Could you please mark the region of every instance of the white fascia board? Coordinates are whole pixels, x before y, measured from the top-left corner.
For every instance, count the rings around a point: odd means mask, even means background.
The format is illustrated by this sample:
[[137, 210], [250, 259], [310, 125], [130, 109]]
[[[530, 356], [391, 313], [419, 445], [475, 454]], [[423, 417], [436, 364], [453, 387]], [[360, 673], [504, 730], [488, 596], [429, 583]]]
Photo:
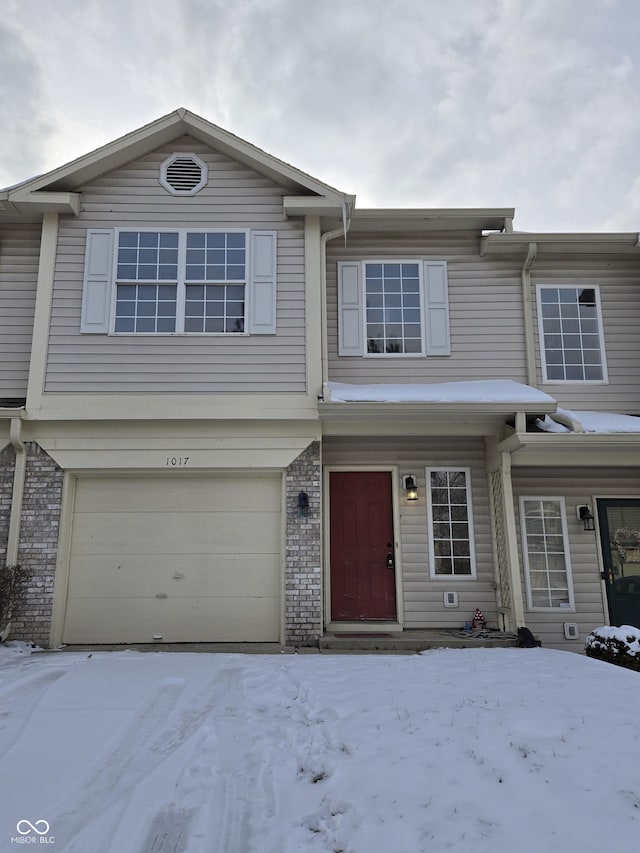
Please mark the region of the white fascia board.
[[512, 208], [444, 208], [440, 209], [430, 208], [425, 209], [391, 208], [389, 209], [362, 209], [355, 212], [352, 220], [351, 231], [394, 230], [471, 230], [481, 231], [505, 229], [516, 211]]
[[227, 131], [184, 109], [179, 109], [90, 152], [61, 167], [30, 180], [20, 186], [28, 192], [62, 184], [68, 189], [75, 189], [94, 179], [186, 134], [190, 134], [194, 137], [293, 191], [299, 190], [341, 198], [343, 193], [267, 153]]
[[536, 243], [539, 248], [552, 252], [630, 252], [636, 252], [640, 247], [640, 235], [636, 232], [604, 233], [498, 233], [486, 235], [481, 238], [481, 255], [493, 252], [507, 252], [517, 250], [525, 251], [530, 243]]
[[9, 198], [8, 192], [0, 193], [0, 217], [14, 217], [20, 214], [18, 210]]
[[53, 184], [64, 183], [71, 187], [76, 188], [142, 155], [153, 147], [157, 147], [181, 135], [180, 130], [181, 120], [175, 111], [155, 121], [79, 157], [51, 171], [22, 183], [19, 188], [29, 191], [40, 190]]
[[291, 217], [300, 216], [315, 216], [337, 218], [342, 218], [344, 208], [343, 205], [347, 207], [347, 215], [349, 215], [349, 206], [353, 205], [353, 196], [346, 196], [335, 195], [331, 197], [307, 196], [286, 196], [283, 200], [283, 208], [286, 215]]
[[266, 152], [258, 147], [211, 123], [199, 116], [186, 110], [178, 110], [185, 115], [183, 120], [189, 132], [205, 143], [213, 146], [234, 158], [250, 166], [273, 180], [282, 184], [284, 180], [318, 194], [341, 198], [345, 195], [337, 189], [323, 182]]
[[565, 433], [529, 434], [519, 433], [511, 436], [497, 446], [497, 451], [509, 451], [512, 455], [513, 466], [527, 466], [546, 465], [552, 467], [594, 467], [598, 468], [633, 465], [637, 467], [640, 456], [640, 434], [601, 434], [585, 433], [573, 434]]
[[48, 192], [44, 191], [36, 192], [20, 189], [10, 193], [10, 201], [18, 211], [53, 212], [78, 216], [80, 211], [80, 194], [69, 192]]
[[38, 394], [34, 392], [33, 400], [27, 404], [27, 419], [35, 421], [97, 421], [150, 420], [183, 422], [196, 419], [211, 421], [237, 420], [248, 421], [281, 420], [318, 420], [316, 396], [310, 393], [272, 394], [184, 394], [166, 395], [150, 393], [129, 394], [85, 394], [69, 395], [53, 393]]
[[521, 401], [510, 403], [500, 402], [363, 402], [320, 402], [318, 406], [321, 420], [347, 420], [370, 417], [389, 422], [395, 420], [433, 418], [451, 421], [462, 420], [466, 421], [483, 416], [503, 417], [514, 416], [517, 412], [525, 410], [536, 414], [540, 413], [553, 414], [557, 407], [555, 401], [525, 404]]

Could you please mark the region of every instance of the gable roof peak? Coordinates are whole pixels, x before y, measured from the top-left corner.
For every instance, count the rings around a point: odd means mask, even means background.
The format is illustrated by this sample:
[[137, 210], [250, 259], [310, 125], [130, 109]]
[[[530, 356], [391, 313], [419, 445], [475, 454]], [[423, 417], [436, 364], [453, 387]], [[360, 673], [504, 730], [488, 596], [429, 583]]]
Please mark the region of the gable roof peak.
[[85, 184], [161, 146], [172, 142], [187, 134], [274, 181], [293, 194], [310, 194], [342, 201], [350, 196], [309, 175], [183, 107], [179, 108], [88, 153], [58, 168], [19, 184], [22, 193], [32, 193], [45, 190], [68, 191], [77, 191]]

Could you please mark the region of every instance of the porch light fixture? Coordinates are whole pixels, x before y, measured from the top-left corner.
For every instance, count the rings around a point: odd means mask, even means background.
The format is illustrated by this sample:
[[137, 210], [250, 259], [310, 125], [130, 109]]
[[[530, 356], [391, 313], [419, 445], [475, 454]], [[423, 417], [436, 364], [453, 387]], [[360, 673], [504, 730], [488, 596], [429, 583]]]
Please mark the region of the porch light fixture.
[[581, 505], [577, 507], [578, 518], [583, 522], [585, 532], [586, 531], [595, 531], [594, 518], [590, 505]]
[[298, 494], [297, 501], [297, 513], [299, 518], [307, 518], [309, 514], [309, 498], [307, 492], [302, 491]]
[[407, 501], [418, 501], [418, 490], [415, 478], [415, 475], [405, 475], [403, 478], [403, 486], [406, 492], [406, 497]]

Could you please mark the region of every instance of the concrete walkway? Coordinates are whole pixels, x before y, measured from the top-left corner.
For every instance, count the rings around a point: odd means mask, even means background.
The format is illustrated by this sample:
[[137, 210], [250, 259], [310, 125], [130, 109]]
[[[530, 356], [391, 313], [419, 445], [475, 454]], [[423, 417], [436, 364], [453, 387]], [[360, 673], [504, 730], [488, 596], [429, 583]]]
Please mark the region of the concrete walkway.
[[314, 646], [290, 646], [273, 643], [196, 643], [115, 644], [101, 645], [82, 644], [60, 646], [56, 651], [83, 653], [132, 650], [139, 652], [161, 652], [271, 654], [356, 654], [371, 653], [394, 654], [411, 654], [430, 649], [441, 648], [466, 648], [513, 647], [518, 645], [517, 635], [495, 631], [466, 632], [457, 630], [428, 630], [409, 630], [399, 633], [346, 632], [326, 633]]

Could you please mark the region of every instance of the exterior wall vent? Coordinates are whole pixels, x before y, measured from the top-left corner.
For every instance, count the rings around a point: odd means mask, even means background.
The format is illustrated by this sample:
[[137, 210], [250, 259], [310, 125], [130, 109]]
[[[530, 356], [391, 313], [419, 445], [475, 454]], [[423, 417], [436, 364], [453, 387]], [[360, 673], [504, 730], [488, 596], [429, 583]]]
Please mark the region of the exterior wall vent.
[[574, 640], [579, 639], [579, 629], [577, 623], [567, 623], [569, 622], [563, 624], [564, 630], [564, 635], [566, 639], [570, 640]]
[[170, 194], [183, 196], [194, 195], [202, 189], [207, 183], [208, 173], [207, 167], [203, 160], [195, 154], [191, 153], [178, 152], [173, 154], [162, 164], [160, 174], [160, 183]]
[[444, 600], [444, 606], [451, 608], [458, 607], [458, 592], [444, 592], [443, 596]]

